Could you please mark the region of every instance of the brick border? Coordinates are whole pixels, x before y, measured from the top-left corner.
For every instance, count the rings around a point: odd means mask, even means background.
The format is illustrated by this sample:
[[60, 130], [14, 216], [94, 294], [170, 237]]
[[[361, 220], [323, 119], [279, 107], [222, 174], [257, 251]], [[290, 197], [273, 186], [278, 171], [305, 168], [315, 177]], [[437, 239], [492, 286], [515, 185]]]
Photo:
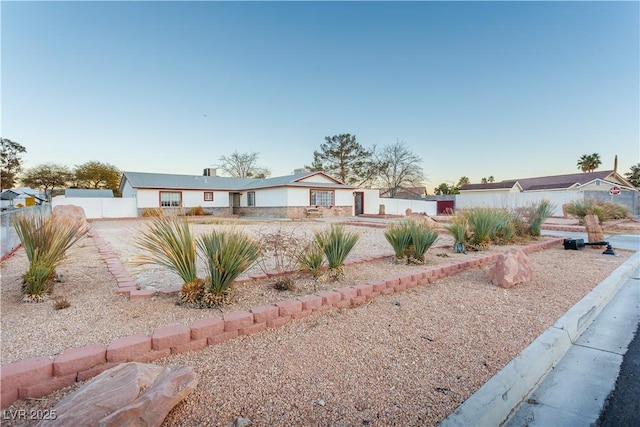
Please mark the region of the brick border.
[[[224, 313], [220, 319], [214, 317], [196, 320], [190, 326], [174, 325], [157, 328], [151, 336], [139, 335], [126, 336], [115, 339], [106, 346], [92, 345], [67, 350], [53, 358], [45, 356], [10, 363], [0, 367], [1, 407], [4, 408], [19, 399], [42, 397], [64, 387], [89, 379], [121, 363], [135, 361], [147, 363], [166, 356], [201, 349], [208, 345], [215, 345], [242, 335], [249, 335], [261, 332], [268, 328], [282, 326], [293, 320], [306, 317], [313, 313], [356, 306], [377, 297], [432, 283], [440, 279], [495, 262], [502, 254], [471, 256], [467, 259], [425, 269], [422, 273], [416, 273], [317, 293], [250, 308], [249, 310]], [[531, 244], [521, 248], [526, 253], [537, 252], [562, 243], [562, 237]], [[113, 261], [111, 257], [110, 268], [118, 272], [116, 277], [127, 283], [128, 276], [118, 271], [119, 261]], [[111, 251], [94, 235], [100, 250], [109, 256]]]

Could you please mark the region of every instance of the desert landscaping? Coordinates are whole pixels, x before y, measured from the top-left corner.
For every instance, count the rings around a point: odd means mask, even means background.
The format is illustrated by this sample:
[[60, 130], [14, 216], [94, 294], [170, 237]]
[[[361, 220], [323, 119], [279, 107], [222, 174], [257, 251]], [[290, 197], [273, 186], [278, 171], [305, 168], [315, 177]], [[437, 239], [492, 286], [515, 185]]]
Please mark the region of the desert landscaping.
[[[244, 335], [198, 350], [156, 359], [158, 365], [188, 365], [199, 375], [198, 387], [170, 412], [163, 426], [230, 425], [239, 418], [249, 418], [254, 425], [436, 425], [571, 307], [630, 256], [630, 252], [617, 251], [615, 257], [593, 248], [578, 251], [566, 250], [558, 243], [548, 249], [529, 253], [533, 280], [505, 290], [491, 284], [488, 265], [467, 269], [449, 277], [367, 300], [361, 304], [310, 313], [286, 324], [251, 335]], [[453, 253], [453, 238], [441, 228], [437, 242], [428, 250], [425, 265], [405, 265], [396, 263], [381, 226], [346, 225], [360, 237], [348, 259], [344, 277], [338, 281], [314, 280], [307, 274], [297, 275], [292, 290], [274, 290], [274, 277], [264, 277], [264, 269], [255, 264], [234, 287], [229, 304], [217, 309], [197, 309], [176, 305], [177, 295], [163, 292], [152, 298], [132, 299], [116, 293], [118, 286], [94, 240], [103, 239], [141, 289], [166, 290], [182, 285], [179, 277], [155, 265], [135, 267], [131, 263], [140, 252], [134, 242], [149, 220], [92, 221], [90, 234], [73, 247], [58, 270], [60, 278], [48, 303], [20, 303], [21, 277], [28, 263], [23, 249], [3, 262], [1, 295], [2, 365], [39, 356], [54, 357], [69, 349], [92, 345], [106, 346], [117, 338], [134, 335], [151, 335], [158, 328], [173, 325], [188, 326], [196, 321], [331, 290], [424, 272], [428, 268], [526, 246], [534, 241], [519, 245], [493, 246], [482, 252]], [[196, 234], [214, 228], [239, 229], [257, 238], [275, 230], [285, 230], [304, 238], [329, 225], [322, 221], [209, 221], [194, 219], [191, 224]], [[48, 409], [83, 384], [78, 383], [43, 397], [17, 401], [7, 409]], [[62, 298], [70, 303], [68, 308], [55, 310], [52, 303]], [[17, 421], [3, 420], [3, 425], [21, 425]]]

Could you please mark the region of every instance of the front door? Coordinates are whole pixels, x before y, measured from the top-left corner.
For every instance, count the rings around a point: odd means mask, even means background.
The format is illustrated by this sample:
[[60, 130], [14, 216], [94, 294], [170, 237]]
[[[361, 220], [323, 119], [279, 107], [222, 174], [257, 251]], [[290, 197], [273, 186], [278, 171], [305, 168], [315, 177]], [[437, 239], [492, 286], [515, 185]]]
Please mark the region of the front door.
[[240, 206], [240, 201], [241, 193], [229, 193], [229, 202], [230, 212], [231, 214], [235, 214], [237, 210], [236, 208]]
[[354, 195], [354, 212], [355, 216], [364, 214], [364, 193], [362, 192], [355, 192]]

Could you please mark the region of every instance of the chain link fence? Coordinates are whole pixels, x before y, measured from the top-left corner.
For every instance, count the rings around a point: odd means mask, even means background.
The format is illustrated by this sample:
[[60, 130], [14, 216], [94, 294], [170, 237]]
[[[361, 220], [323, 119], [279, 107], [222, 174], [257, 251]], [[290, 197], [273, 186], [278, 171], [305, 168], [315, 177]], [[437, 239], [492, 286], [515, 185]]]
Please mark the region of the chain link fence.
[[14, 219], [21, 215], [41, 215], [46, 218], [51, 214], [51, 205], [47, 203], [42, 205], [27, 207], [0, 212], [0, 258], [4, 258], [4, 256], [10, 253], [21, 244], [13, 224]]

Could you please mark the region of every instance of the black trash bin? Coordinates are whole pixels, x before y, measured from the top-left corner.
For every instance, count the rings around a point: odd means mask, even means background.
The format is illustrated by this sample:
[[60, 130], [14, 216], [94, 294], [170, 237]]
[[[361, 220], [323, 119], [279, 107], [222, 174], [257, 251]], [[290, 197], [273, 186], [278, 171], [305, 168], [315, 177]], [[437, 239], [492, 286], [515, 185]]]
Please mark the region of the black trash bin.
[[568, 249], [576, 250], [584, 249], [585, 245], [584, 239], [564, 239], [563, 244], [565, 250], [570, 250]]

